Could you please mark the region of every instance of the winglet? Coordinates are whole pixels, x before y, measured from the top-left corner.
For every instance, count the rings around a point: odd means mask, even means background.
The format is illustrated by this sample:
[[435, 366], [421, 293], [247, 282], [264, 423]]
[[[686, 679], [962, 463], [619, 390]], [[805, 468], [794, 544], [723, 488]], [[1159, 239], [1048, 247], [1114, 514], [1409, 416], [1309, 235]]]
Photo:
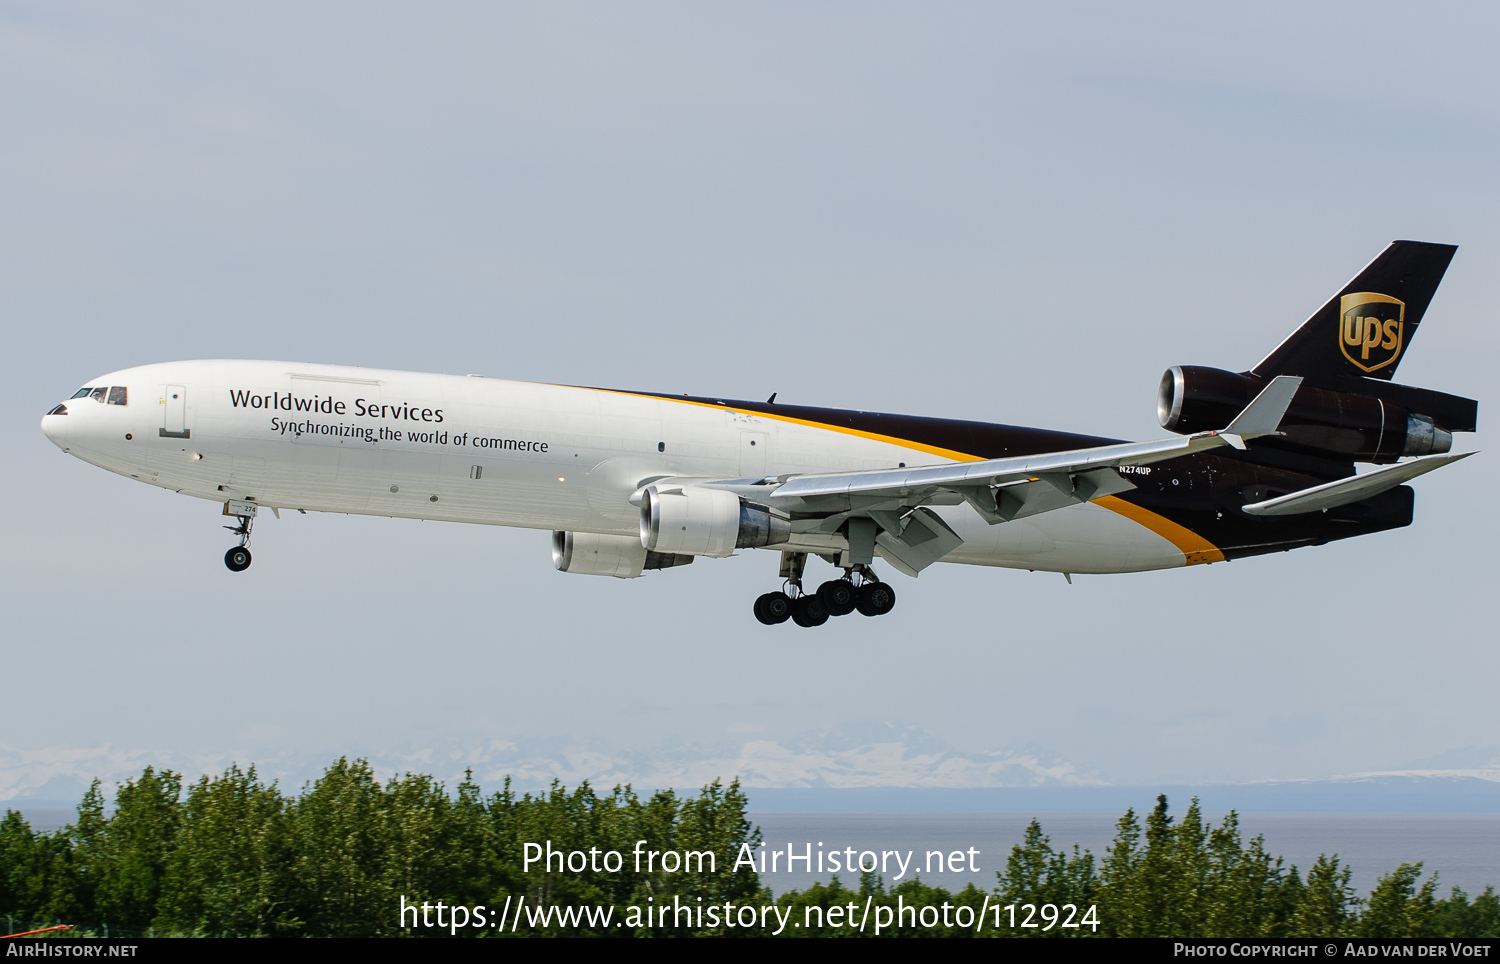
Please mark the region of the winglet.
[[1302, 377], [1282, 375], [1274, 378], [1234, 419], [1227, 427], [1217, 433], [1228, 444], [1238, 449], [1244, 449], [1244, 439], [1275, 434], [1302, 381]]

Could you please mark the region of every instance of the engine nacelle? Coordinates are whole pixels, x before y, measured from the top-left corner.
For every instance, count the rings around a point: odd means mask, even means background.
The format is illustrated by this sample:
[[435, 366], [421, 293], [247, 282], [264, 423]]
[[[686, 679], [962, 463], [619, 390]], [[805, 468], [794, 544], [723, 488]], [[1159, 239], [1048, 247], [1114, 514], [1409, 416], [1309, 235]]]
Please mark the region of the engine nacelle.
[[[1414, 413], [1395, 401], [1370, 396], [1304, 386], [1299, 389], [1280, 426], [1284, 435], [1258, 439], [1255, 443], [1373, 462], [1394, 462], [1401, 457], [1442, 453], [1450, 450], [1453, 436], [1428, 416]], [[1177, 366], [1164, 373], [1159, 387], [1158, 408], [1160, 425], [1172, 432], [1187, 434], [1224, 428], [1269, 382], [1256, 376], [1197, 366]]]
[[744, 501], [732, 492], [707, 486], [661, 487], [652, 485], [642, 492], [640, 520], [640, 543], [647, 551], [727, 558], [736, 548], [768, 546], [788, 542], [790, 537], [790, 518], [765, 506]]
[[553, 562], [558, 570], [569, 573], [634, 578], [642, 574], [643, 570], [663, 569], [692, 563], [694, 556], [652, 552], [645, 549], [636, 537], [605, 534], [553, 531]]

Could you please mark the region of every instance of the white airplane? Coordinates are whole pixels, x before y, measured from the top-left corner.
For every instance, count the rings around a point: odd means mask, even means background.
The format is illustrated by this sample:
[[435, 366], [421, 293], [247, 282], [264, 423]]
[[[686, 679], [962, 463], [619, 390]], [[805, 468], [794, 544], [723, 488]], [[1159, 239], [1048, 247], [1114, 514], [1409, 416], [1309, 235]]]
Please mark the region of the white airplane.
[[[41, 428], [64, 452], [121, 475], [221, 504], [237, 540], [224, 559], [234, 573], [249, 567], [251, 526], [262, 509], [352, 513], [553, 530], [553, 561], [564, 572], [629, 578], [746, 548], [777, 550], [783, 588], [759, 596], [753, 610], [762, 623], [823, 624], [831, 615], [888, 613], [896, 594], [872, 569], [877, 558], [911, 577], [938, 561], [1073, 573], [1130, 572], [1201, 564], [1315, 544], [1410, 524], [1414, 497], [1403, 482], [1450, 462], [1451, 432], [1475, 430], [1476, 401], [1389, 382], [1455, 250], [1451, 245], [1396, 241], [1257, 367], [1242, 373], [1191, 367], [1170, 368], [1161, 382], [1160, 422], [1178, 435], [1157, 442], [1131, 443], [1011, 426], [763, 403], [302, 363], [220, 360], [154, 364], [101, 375], [46, 414]], [[816, 554], [843, 571], [812, 593], [801, 586], [807, 556]], [[1357, 475], [1356, 460], [1381, 466]]]

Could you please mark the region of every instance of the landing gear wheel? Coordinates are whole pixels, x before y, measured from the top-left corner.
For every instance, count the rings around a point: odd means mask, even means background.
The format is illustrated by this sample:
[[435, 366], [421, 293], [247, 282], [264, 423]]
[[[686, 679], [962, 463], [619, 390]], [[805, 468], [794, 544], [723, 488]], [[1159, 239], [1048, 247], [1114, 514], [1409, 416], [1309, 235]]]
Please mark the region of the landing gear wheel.
[[232, 572], [241, 572], [249, 568], [253, 557], [247, 547], [237, 546], [227, 551], [224, 557], [225, 566]]
[[821, 625], [828, 620], [829, 614], [816, 595], [803, 595], [796, 600], [791, 616], [792, 620], [798, 625], [804, 627], [813, 627]]
[[761, 595], [755, 601], [753, 609], [758, 621], [766, 625], [774, 625], [782, 623], [792, 616], [795, 603], [785, 592], [776, 591]]
[[887, 584], [878, 581], [867, 583], [860, 587], [857, 607], [860, 613], [866, 616], [879, 616], [887, 614], [895, 607], [895, 594], [892, 588]]
[[819, 586], [816, 595], [819, 601], [830, 616], [841, 616], [853, 613], [858, 603], [859, 591], [848, 579], [839, 579], [826, 582]]

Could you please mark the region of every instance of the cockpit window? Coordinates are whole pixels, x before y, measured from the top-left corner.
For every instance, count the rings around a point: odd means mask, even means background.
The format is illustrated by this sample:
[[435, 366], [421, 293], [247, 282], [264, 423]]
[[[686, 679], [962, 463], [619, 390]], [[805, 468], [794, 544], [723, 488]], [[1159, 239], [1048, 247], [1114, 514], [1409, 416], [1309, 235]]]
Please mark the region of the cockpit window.
[[78, 390], [70, 399], [77, 399], [87, 397], [90, 395], [93, 390], [91, 387], [85, 387]]
[[108, 400], [108, 404], [122, 406], [127, 405], [127, 387], [121, 386], [113, 386], [109, 388]]
[[93, 399], [101, 403], [105, 401], [108, 390], [106, 387], [99, 387], [91, 390], [90, 395]]

